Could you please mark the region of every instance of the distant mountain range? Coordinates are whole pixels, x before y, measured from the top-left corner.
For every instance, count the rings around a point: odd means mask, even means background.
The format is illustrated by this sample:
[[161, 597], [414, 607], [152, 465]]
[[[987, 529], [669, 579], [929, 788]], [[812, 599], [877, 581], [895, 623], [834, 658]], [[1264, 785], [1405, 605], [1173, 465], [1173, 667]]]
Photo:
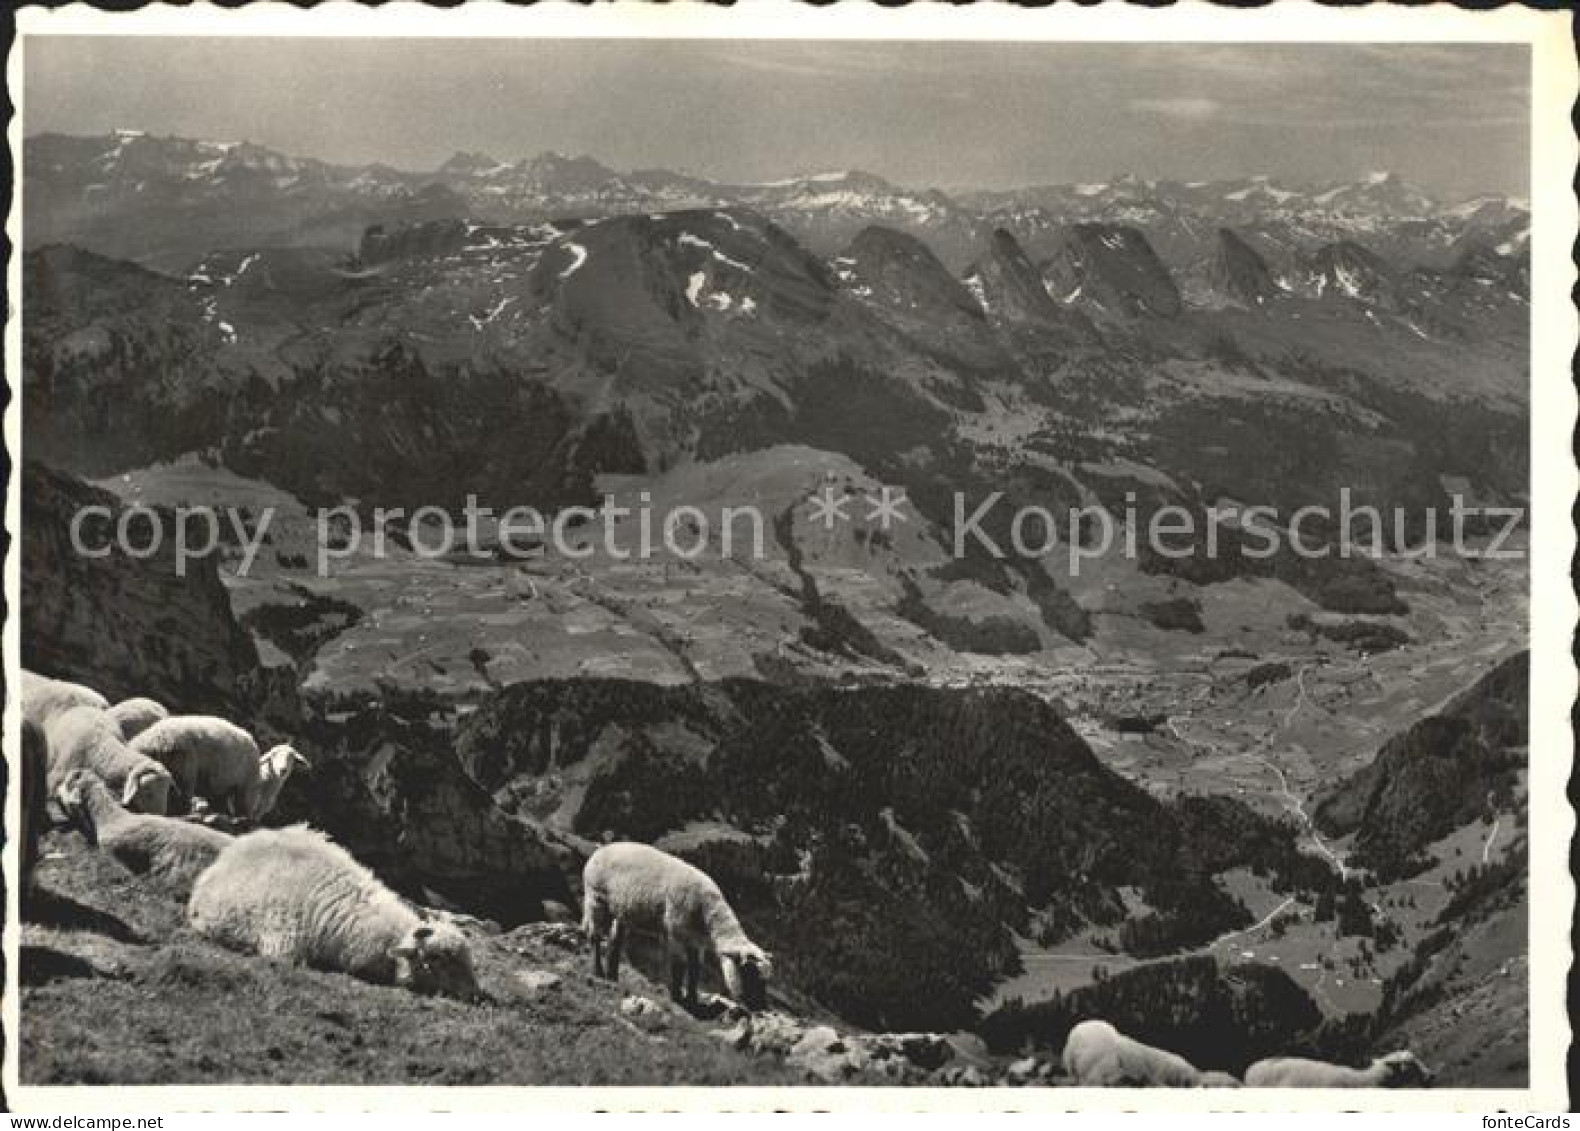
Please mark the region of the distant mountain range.
[[97, 138], [42, 133], [24, 142], [27, 245], [70, 241], [100, 252], [174, 270], [214, 247], [268, 244], [353, 246], [367, 224], [463, 216], [503, 223], [720, 206], [754, 208], [824, 255], [841, 248], [863, 228], [876, 223], [921, 236], [952, 269], [964, 268], [987, 233], [1004, 227], [1037, 255], [1051, 254], [1066, 224], [1088, 221], [1120, 223], [1140, 229], [1166, 261], [1183, 265], [1212, 256], [1218, 227], [1235, 227], [1282, 271], [1297, 248], [1352, 238], [1408, 266], [1445, 266], [1471, 242], [1518, 251], [1529, 234], [1526, 202], [1491, 196], [1444, 205], [1388, 173], [1360, 181], [1297, 187], [1258, 177], [1206, 182], [1146, 181], [1125, 177], [1109, 182], [955, 194], [907, 188], [862, 171], [821, 172], [760, 184], [728, 184], [659, 169], [618, 172], [591, 158], [546, 153], [510, 162], [479, 153], [457, 153], [431, 172], [401, 171], [382, 164], [345, 166], [281, 154], [251, 143], [201, 141], [123, 131]]
[[[198, 452], [310, 501], [459, 505], [470, 492], [497, 506], [595, 501], [600, 475], [648, 474], [792, 445], [836, 455], [901, 488], [933, 525], [925, 547], [893, 548], [896, 571], [939, 561], [954, 494], [1004, 493], [1007, 505], [1209, 506], [1222, 498], [1275, 506], [1332, 505], [1343, 486], [1360, 502], [1448, 512], [1447, 483], [1465, 484], [1483, 500], [1520, 500], [1526, 491], [1528, 272], [1515, 204], [1440, 209], [1391, 177], [1300, 196], [1261, 179], [1210, 186], [1130, 182], [959, 199], [902, 190], [866, 173], [825, 174], [766, 185], [723, 186], [664, 172], [617, 174], [589, 159], [546, 156], [512, 164], [460, 153], [432, 175], [332, 166], [251, 147], [122, 134], [107, 138], [36, 137], [28, 142], [23, 391], [31, 456], [95, 478]], [[1347, 563], [1303, 566], [1213, 562], [1204, 576], [1161, 560], [1142, 568], [1202, 582], [1269, 570], [1322, 604], [1369, 612], [1394, 607]], [[1016, 647], [1085, 634], [1084, 615], [1032, 564], [1014, 584], [990, 563], [988, 589], [1028, 586]], [[1047, 218], [1068, 208], [1058, 225], [1012, 225], [1010, 211]], [[1410, 241], [1437, 249], [1427, 266], [1396, 250]], [[924, 611], [929, 581], [904, 606], [948, 636]], [[1192, 258], [1178, 250], [1188, 202]]]

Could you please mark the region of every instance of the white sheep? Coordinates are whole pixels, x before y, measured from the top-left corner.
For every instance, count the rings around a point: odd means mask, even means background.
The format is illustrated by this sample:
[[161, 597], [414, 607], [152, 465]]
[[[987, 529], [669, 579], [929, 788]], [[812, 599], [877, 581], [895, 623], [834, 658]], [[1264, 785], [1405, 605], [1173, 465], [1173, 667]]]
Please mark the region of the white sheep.
[[[584, 904], [583, 928], [592, 942], [594, 976], [617, 978], [621, 945], [629, 931], [657, 932], [665, 941], [673, 997], [695, 1006], [702, 954], [716, 955], [731, 995], [750, 1010], [766, 1006], [766, 982], [772, 973], [769, 956], [748, 938], [717, 884], [705, 873], [688, 863], [648, 845], [622, 842], [602, 846], [591, 855], [583, 870]], [[608, 945], [607, 965], [602, 950]]]
[[170, 817], [127, 812], [93, 771], [73, 770], [56, 789], [56, 799], [72, 824], [96, 847], [110, 854], [121, 865], [137, 875], [150, 875], [185, 886], [214, 861], [235, 838], [216, 830]]
[[1181, 1056], [1140, 1042], [1121, 1033], [1105, 1020], [1085, 1020], [1076, 1025], [1067, 1036], [1062, 1058], [1064, 1070], [1078, 1085], [1100, 1087], [1167, 1087], [1190, 1088], [1203, 1086], [1203, 1074]]
[[1245, 1076], [1246, 1086], [1262, 1088], [1379, 1088], [1428, 1087], [1434, 1076], [1409, 1050], [1398, 1050], [1376, 1059], [1365, 1070], [1305, 1058], [1274, 1058], [1261, 1060], [1251, 1065]]
[[231, 816], [252, 818], [262, 789], [261, 757], [256, 742], [245, 730], [223, 718], [212, 716], [171, 716], [151, 725], [129, 743], [131, 748], [166, 767], [189, 802], [201, 796], [214, 808], [226, 807]]
[[290, 745], [281, 744], [273, 747], [261, 756], [259, 786], [247, 816], [255, 822], [272, 811], [282, 788], [296, 766], [310, 770], [311, 764]]
[[74, 769], [89, 769], [119, 794], [122, 804], [136, 812], [162, 814], [168, 810], [172, 778], [164, 766], [129, 747], [121, 738], [119, 729], [105, 710], [90, 706], [77, 706], [56, 715], [44, 729], [48, 747], [50, 788], [55, 790]]
[[105, 697], [90, 688], [74, 683], [41, 676], [23, 668], [21, 675], [23, 718], [44, 729], [58, 715], [74, 707], [85, 706], [107, 709], [109, 704]]
[[1242, 1082], [1230, 1073], [1210, 1070], [1201, 1072], [1199, 1086], [1203, 1088], [1238, 1088], [1242, 1086]]
[[20, 864], [22, 887], [24, 891], [31, 887], [33, 873], [40, 856], [39, 843], [45, 829], [49, 827], [48, 800], [48, 748], [43, 729], [31, 720], [24, 718], [22, 725], [22, 756], [19, 770], [21, 781], [21, 822], [22, 840]]
[[235, 839], [197, 880], [188, 905], [188, 921], [197, 932], [218, 943], [275, 960], [344, 972], [364, 980], [470, 1000], [481, 999], [468, 942], [458, 926], [424, 919], [330, 839], [302, 825], [279, 830], [258, 830]]
[[164, 706], [151, 699], [138, 697], [121, 701], [109, 708], [109, 713], [120, 728], [123, 738], [129, 741], [155, 723], [169, 717], [169, 712]]

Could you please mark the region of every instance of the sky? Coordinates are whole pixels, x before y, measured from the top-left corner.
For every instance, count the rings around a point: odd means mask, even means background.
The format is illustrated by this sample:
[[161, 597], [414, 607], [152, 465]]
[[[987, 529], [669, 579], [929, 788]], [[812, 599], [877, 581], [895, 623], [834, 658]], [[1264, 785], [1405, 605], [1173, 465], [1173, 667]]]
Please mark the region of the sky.
[[1525, 46], [1490, 44], [1253, 45], [748, 41], [160, 38], [29, 36], [25, 55], [25, 131], [103, 134], [120, 127], [213, 140], [248, 140], [294, 155], [352, 164], [380, 161], [402, 169], [431, 170], [457, 150], [480, 151], [509, 162], [547, 150], [590, 155], [618, 169], [662, 167], [728, 181], [762, 181], [818, 170], [860, 168], [912, 187], [964, 188], [1103, 181], [1118, 175], [1199, 180], [1263, 173], [1298, 183], [1343, 180], [1386, 169], [1447, 200], [1488, 192], [1528, 194], [1530, 65]]

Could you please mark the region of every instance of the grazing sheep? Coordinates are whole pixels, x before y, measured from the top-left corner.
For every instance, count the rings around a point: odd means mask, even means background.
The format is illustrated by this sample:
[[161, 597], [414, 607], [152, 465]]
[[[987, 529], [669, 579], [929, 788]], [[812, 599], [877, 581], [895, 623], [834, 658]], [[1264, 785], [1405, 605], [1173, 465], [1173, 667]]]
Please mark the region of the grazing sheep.
[[154, 723], [130, 742], [131, 748], [166, 767], [189, 803], [196, 797], [202, 797], [214, 808], [224, 807], [234, 817], [251, 817], [261, 788], [261, 760], [256, 742], [245, 730], [222, 718], [211, 716], [172, 716]]
[[1256, 1062], [1246, 1071], [1245, 1082], [1248, 1087], [1321, 1088], [1383, 1088], [1428, 1087], [1434, 1076], [1409, 1050], [1398, 1050], [1375, 1060], [1367, 1068], [1361, 1069], [1303, 1058], [1271, 1058]]
[[48, 803], [48, 747], [42, 728], [30, 719], [24, 719], [22, 727], [22, 755], [20, 768], [22, 841], [20, 866], [22, 890], [27, 891], [31, 886], [33, 873], [40, 856], [39, 843], [44, 831], [49, 826]]
[[109, 702], [96, 691], [81, 685], [38, 675], [24, 669], [21, 673], [22, 690], [21, 697], [24, 718], [42, 728], [46, 728], [55, 717], [74, 707], [84, 706], [108, 709]]
[[290, 745], [282, 744], [273, 747], [261, 756], [259, 785], [255, 795], [249, 802], [247, 816], [256, 822], [273, 810], [281, 790], [297, 765], [310, 770], [311, 764]]
[[1199, 1087], [1206, 1088], [1238, 1088], [1242, 1086], [1241, 1081], [1230, 1073], [1218, 1071], [1203, 1071], [1200, 1077]]
[[204, 826], [170, 817], [131, 813], [122, 807], [102, 781], [91, 771], [78, 769], [69, 773], [56, 791], [56, 799], [71, 822], [92, 845], [109, 853], [121, 865], [137, 875], [151, 875], [186, 886], [215, 859], [235, 838]]
[[55, 790], [73, 770], [88, 769], [95, 773], [105, 784], [118, 791], [123, 805], [136, 812], [162, 814], [167, 811], [172, 778], [164, 766], [132, 749], [121, 739], [119, 729], [105, 710], [89, 706], [77, 706], [55, 716], [44, 729], [49, 755], [49, 785]]
[[348, 973], [363, 980], [471, 1000], [481, 999], [468, 942], [459, 927], [440, 921], [426, 921], [329, 838], [302, 825], [279, 830], [258, 830], [235, 839], [197, 880], [188, 905], [188, 920], [197, 932], [219, 943], [271, 959]]
[[1102, 1087], [1203, 1087], [1202, 1074], [1183, 1057], [1142, 1043], [1122, 1034], [1105, 1020], [1087, 1020], [1075, 1025], [1067, 1038], [1062, 1058], [1065, 1071], [1078, 1085]]
[[[626, 842], [603, 845], [591, 855], [584, 868], [584, 930], [592, 942], [594, 976], [617, 978], [621, 946], [628, 931], [643, 929], [663, 936], [670, 965], [672, 997], [695, 1006], [702, 953], [716, 954], [731, 995], [751, 1011], [766, 1006], [766, 982], [772, 972], [769, 956], [748, 938], [716, 883], [707, 874], [688, 863], [648, 845]], [[603, 949], [607, 940], [608, 953], [605, 967]]]
[[154, 700], [146, 698], [132, 698], [120, 702], [109, 708], [109, 712], [120, 728], [123, 738], [129, 741], [157, 722], [169, 717], [167, 709]]

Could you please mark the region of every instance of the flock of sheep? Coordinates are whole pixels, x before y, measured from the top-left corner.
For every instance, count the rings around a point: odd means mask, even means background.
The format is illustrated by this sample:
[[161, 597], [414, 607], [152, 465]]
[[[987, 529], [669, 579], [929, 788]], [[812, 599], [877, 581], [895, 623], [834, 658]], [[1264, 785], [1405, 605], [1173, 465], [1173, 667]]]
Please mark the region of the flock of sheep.
[[[404, 901], [331, 839], [309, 828], [259, 829], [237, 836], [169, 813], [173, 807], [196, 813], [222, 810], [238, 821], [257, 822], [269, 814], [293, 768], [307, 762], [288, 744], [261, 753], [252, 736], [226, 720], [209, 716], [173, 716], [151, 699], [134, 699], [113, 705], [90, 687], [23, 672], [23, 884], [30, 882], [51, 798], [86, 839], [137, 875], [152, 875], [190, 893], [186, 918], [198, 934], [236, 950], [466, 1000], [483, 1000], [467, 939], [458, 927]], [[595, 975], [616, 979], [623, 942], [634, 932], [654, 932], [666, 940], [675, 999], [695, 1005], [703, 956], [715, 957], [731, 993], [750, 1009], [764, 1008], [771, 960], [745, 933], [716, 883], [699, 869], [647, 845], [615, 843], [594, 851], [584, 869], [584, 927], [593, 944]]]
[[[171, 715], [158, 703], [141, 697], [112, 705], [92, 688], [22, 672], [22, 883], [30, 884], [51, 799], [87, 840], [135, 874], [156, 876], [189, 895], [186, 919], [197, 933], [231, 949], [466, 1001], [487, 1000], [478, 983], [468, 940], [457, 926], [403, 900], [327, 836], [302, 826], [233, 834], [168, 812], [225, 812], [237, 822], [255, 823], [269, 814], [294, 767], [308, 763], [288, 744], [261, 753], [252, 736], [223, 718]], [[624, 943], [635, 932], [663, 938], [673, 998], [695, 1007], [703, 958], [716, 960], [732, 997], [750, 1011], [765, 1009], [772, 960], [746, 933], [715, 881], [700, 869], [648, 845], [621, 842], [593, 851], [583, 870], [583, 929], [591, 944], [594, 976], [616, 980]], [[1183, 1058], [1124, 1036], [1105, 1021], [1088, 1020], [1071, 1030], [1063, 1054], [1064, 1069], [1074, 1083], [1091, 1086], [1236, 1087], [1241, 1082], [1225, 1073], [1199, 1071]], [[1260, 1087], [1363, 1087], [1424, 1085], [1431, 1077], [1410, 1053], [1400, 1051], [1361, 1069], [1290, 1058], [1259, 1061], [1246, 1072], [1245, 1084]]]
[[[1076, 1085], [1099, 1087], [1240, 1087], [1242, 1082], [1228, 1073], [1200, 1070], [1179, 1055], [1150, 1046], [1121, 1033], [1105, 1020], [1086, 1020], [1073, 1027], [1066, 1041], [1062, 1059], [1065, 1072]], [[1289, 1057], [1265, 1059], [1251, 1064], [1245, 1074], [1244, 1085], [1259, 1088], [1335, 1088], [1424, 1087], [1431, 1083], [1431, 1074], [1410, 1051], [1402, 1050], [1383, 1055], [1363, 1070], [1311, 1059]]]

